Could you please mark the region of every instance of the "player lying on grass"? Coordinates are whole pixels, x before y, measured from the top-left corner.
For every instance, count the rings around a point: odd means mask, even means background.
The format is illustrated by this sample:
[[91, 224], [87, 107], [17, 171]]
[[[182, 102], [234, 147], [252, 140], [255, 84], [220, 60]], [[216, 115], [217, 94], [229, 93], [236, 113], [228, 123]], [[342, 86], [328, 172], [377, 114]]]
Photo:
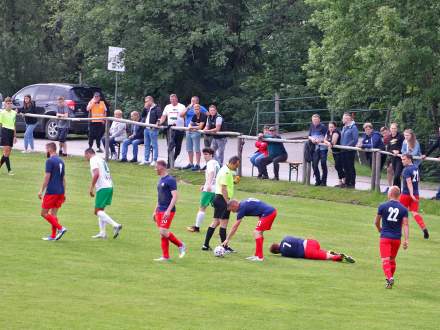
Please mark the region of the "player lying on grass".
[[64, 163], [57, 155], [56, 146], [54, 142], [46, 144], [46, 151], [48, 159], [46, 160], [44, 182], [38, 194], [39, 199], [43, 199], [41, 212], [41, 216], [51, 224], [52, 228], [52, 233], [48, 237], [44, 237], [43, 240], [49, 241], [60, 240], [67, 230], [59, 222], [57, 216], [58, 209], [61, 207], [65, 200], [65, 167]]
[[179, 257], [182, 258], [185, 256], [186, 250], [185, 244], [178, 239], [169, 229], [175, 214], [176, 210], [175, 206], [178, 198], [177, 183], [175, 178], [168, 174], [167, 169], [167, 163], [162, 160], [158, 160], [156, 164], [156, 171], [160, 178], [157, 186], [158, 196], [158, 201], [153, 217], [160, 232], [161, 240], [162, 256], [154, 261], [169, 261], [169, 243], [170, 241], [179, 248]]
[[89, 192], [90, 196], [95, 198], [95, 209], [94, 213], [98, 216], [99, 233], [91, 238], [98, 239], [107, 239], [106, 230], [106, 223], [112, 226], [114, 231], [113, 238], [117, 238], [122, 228], [122, 225], [116, 222], [104, 211], [106, 206], [110, 206], [112, 201], [113, 191], [113, 183], [108, 165], [105, 160], [95, 154], [95, 151], [91, 148], [85, 150], [85, 158], [88, 162], [89, 160], [92, 180]]
[[354, 263], [355, 261], [352, 257], [342, 253], [337, 253], [332, 251], [328, 251], [321, 249], [320, 244], [317, 240], [309, 239], [304, 239], [291, 236], [287, 236], [279, 243], [273, 243], [270, 248], [270, 252], [274, 254], [281, 254], [281, 256], [291, 258], [300, 258], [316, 260], [329, 260], [341, 262], [344, 261], [350, 263]]
[[402, 224], [404, 231], [404, 237], [403, 248], [407, 250], [408, 244], [409, 231], [408, 218], [408, 210], [399, 202], [400, 190], [398, 186], [392, 186], [388, 192], [388, 201], [380, 205], [375, 220], [375, 225], [380, 234], [380, 253], [382, 261], [382, 266], [386, 279], [386, 288], [391, 289], [394, 283], [394, 275], [396, 268], [396, 257], [401, 244]]
[[224, 246], [227, 246], [230, 240], [235, 234], [242, 220], [246, 216], [255, 216], [260, 218], [254, 231], [254, 235], [256, 244], [255, 252], [254, 256], [251, 256], [245, 259], [253, 261], [263, 261], [264, 259], [263, 253], [264, 231], [271, 229], [273, 221], [275, 220], [277, 213], [275, 208], [257, 199], [251, 198], [239, 202], [236, 200], [231, 200], [228, 204], [228, 210], [237, 213], [237, 220], [231, 229], [226, 239], [223, 243]]

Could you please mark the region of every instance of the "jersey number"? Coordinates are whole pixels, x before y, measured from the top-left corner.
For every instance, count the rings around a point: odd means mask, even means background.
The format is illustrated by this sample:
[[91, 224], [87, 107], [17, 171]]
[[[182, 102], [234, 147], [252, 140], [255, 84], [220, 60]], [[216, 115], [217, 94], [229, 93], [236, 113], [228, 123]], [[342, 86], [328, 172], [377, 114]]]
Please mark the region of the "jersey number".
[[60, 171], [60, 175], [62, 175], [63, 169], [63, 164], [60, 163], [59, 166]]
[[420, 171], [416, 170], [414, 171], [413, 172], [413, 182], [418, 182], [419, 180], [419, 172]]
[[283, 243], [283, 247], [287, 247], [286, 246], [290, 248], [292, 247], [291, 244], [284, 242]]
[[399, 214], [399, 209], [397, 208], [389, 207], [388, 211], [389, 215], [387, 219], [389, 221], [396, 222], [398, 221], [397, 218]]

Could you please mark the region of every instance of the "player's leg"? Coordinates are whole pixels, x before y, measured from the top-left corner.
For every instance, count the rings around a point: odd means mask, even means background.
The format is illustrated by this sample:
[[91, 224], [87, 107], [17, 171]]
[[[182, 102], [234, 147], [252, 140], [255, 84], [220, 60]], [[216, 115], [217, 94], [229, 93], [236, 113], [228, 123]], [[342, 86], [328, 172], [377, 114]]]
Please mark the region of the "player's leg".
[[12, 172], [11, 167], [10, 160], [10, 156], [12, 148], [9, 146], [3, 146], [3, 156], [1, 160], [1, 165], [6, 164], [7, 170], [10, 174]]
[[[95, 214], [99, 217], [100, 229], [102, 223], [104, 228], [106, 224], [110, 224], [113, 228], [114, 234], [113, 238], [117, 238], [123, 226], [117, 222], [110, 217], [105, 211], [105, 207], [111, 205], [112, 202], [113, 190], [112, 188], [104, 188], [97, 191], [95, 199]], [[103, 236], [98, 238], [105, 238], [105, 229], [104, 229]], [[100, 233], [101, 235], [101, 230]]]
[[51, 225], [51, 234], [47, 237], [43, 237], [43, 240], [55, 240], [57, 229], [55, 225], [53, 224], [53, 220], [51, 216], [49, 216], [49, 209], [42, 208], [40, 213], [43, 218]]
[[202, 250], [206, 251], [211, 250], [210, 245], [210, 241], [214, 233], [216, 228], [218, 227], [220, 223], [220, 219], [216, 218], [214, 218], [211, 224], [208, 228], [206, 234], [204, 244], [202, 247]]
[[56, 240], [60, 240], [63, 236], [67, 230], [66, 228], [59, 223], [59, 220], [57, 215], [58, 211], [61, 207], [64, 201], [64, 195], [60, 196], [58, 196], [57, 199], [55, 206], [55, 207], [49, 210], [49, 214], [50, 214], [55, 218], [56, 224], [59, 226], [56, 226], [57, 228]]
[[380, 241], [380, 253], [382, 264], [383, 271], [386, 278], [386, 288], [392, 288], [392, 286], [394, 282], [392, 270], [392, 264], [391, 260], [392, 252], [392, 242], [393, 240], [385, 238], [381, 238]]
[[256, 245], [255, 248], [254, 258], [250, 257], [248, 258], [253, 261], [257, 261], [256, 259], [258, 259], [258, 261], [261, 261], [264, 259], [263, 251], [263, 247], [264, 239], [263, 231], [255, 230], [254, 231], [254, 236]]
[[200, 232], [200, 228], [204, 220], [206, 212], [206, 207], [202, 206], [202, 204], [203, 194], [201, 198], [201, 202], [195, 221], [195, 225], [188, 227], [187, 228], [188, 231], [193, 232]]
[[275, 211], [268, 215], [269, 216], [261, 217], [257, 223], [257, 225], [254, 232], [254, 236], [256, 245], [255, 252], [255, 256], [259, 258], [257, 259], [263, 260], [264, 256], [263, 252], [264, 234], [263, 236], [264, 231], [271, 230], [272, 225], [277, 215], [277, 211], [275, 209]]
[[307, 239], [306, 242], [305, 253], [304, 257], [306, 258], [304, 259], [321, 260], [333, 260], [336, 255], [332, 255], [326, 251], [325, 250], [321, 250], [319, 242], [315, 240], [311, 239]]

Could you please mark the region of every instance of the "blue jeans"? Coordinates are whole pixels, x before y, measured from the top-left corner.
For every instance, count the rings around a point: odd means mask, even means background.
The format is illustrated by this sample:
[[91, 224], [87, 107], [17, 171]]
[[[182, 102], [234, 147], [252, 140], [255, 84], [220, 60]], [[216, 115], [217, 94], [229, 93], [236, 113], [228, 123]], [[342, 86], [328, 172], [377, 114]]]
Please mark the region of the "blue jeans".
[[131, 158], [135, 161], [137, 161], [138, 149], [139, 145], [143, 144], [145, 140], [141, 139], [125, 139], [122, 144], [122, 159], [127, 159], [128, 147], [129, 145], [133, 145], [133, 158]]
[[32, 151], [33, 149], [34, 151], [34, 138], [33, 134], [35, 129], [37, 125], [37, 123], [35, 124], [26, 124], [26, 129], [24, 135], [24, 146], [26, 151], [28, 148], [29, 145]]
[[436, 199], [440, 200], [440, 186], [436, 195]]
[[152, 145], [153, 151], [153, 161], [157, 161], [158, 157], [158, 139], [159, 129], [145, 128], [144, 133], [144, 143], [145, 147], [144, 160], [148, 162], [150, 158], [150, 151]]
[[256, 152], [251, 156], [250, 161], [251, 162], [253, 166], [258, 167], [259, 165], [260, 160], [265, 157], [263, 153], [259, 152]]

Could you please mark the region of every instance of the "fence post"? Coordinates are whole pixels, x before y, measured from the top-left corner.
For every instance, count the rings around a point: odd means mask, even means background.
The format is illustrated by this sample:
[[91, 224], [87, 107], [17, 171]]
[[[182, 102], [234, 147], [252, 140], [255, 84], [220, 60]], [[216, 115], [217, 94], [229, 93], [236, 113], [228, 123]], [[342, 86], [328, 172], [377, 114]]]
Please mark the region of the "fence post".
[[242, 166], [243, 152], [243, 148], [245, 141], [241, 137], [237, 137], [237, 154], [240, 160], [239, 166], [237, 170], [237, 174], [238, 176], [242, 176]]
[[275, 95], [274, 104], [275, 122], [275, 126], [277, 130], [278, 132], [279, 130], [279, 124], [280, 106], [280, 98], [278, 92], [276, 92]]
[[172, 127], [170, 125], [167, 130], [167, 139], [168, 157], [168, 164], [170, 169], [173, 169], [174, 167], [174, 159], [175, 145], [172, 149], [168, 146], [175, 143], [172, 141], [173, 137]]
[[303, 144], [303, 173], [302, 184], [307, 185], [311, 184], [310, 183], [310, 176], [311, 172], [310, 163], [306, 160], [305, 151], [306, 150], [305, 146], [307, 142], [306, 142], [304, 143]]
[[109, 152], [109, 120], [107, 119], [105, 119], [105, 145], [104, 143], [105, 151], [105, 160], [108, 161], [110, 157]]
[[379, 152], [375, 152], [376, 156], [376, 166], [375, 171], [376, 169], [375, 178], [376, 180], [375, 185], [375, 189], [377, 192], [381, 192], [381, 187], [380, 183], [381, 179], [381, 163], [382, 165], [381, 158], [381, 157], [385, 156], [383, 155]]
[[257, 100], [258, 104], [257, 102], [256, 117], [256, 135], [258, 135], [259, 131], [259, 124], [260, 126], [259, 120], [260, 104]]
[[371, 152], [371, 187], [371, 191], [373, 191], [375, 190], [376, 180], [375, 176], [376, 174], [376, 154], [375, 152]]

